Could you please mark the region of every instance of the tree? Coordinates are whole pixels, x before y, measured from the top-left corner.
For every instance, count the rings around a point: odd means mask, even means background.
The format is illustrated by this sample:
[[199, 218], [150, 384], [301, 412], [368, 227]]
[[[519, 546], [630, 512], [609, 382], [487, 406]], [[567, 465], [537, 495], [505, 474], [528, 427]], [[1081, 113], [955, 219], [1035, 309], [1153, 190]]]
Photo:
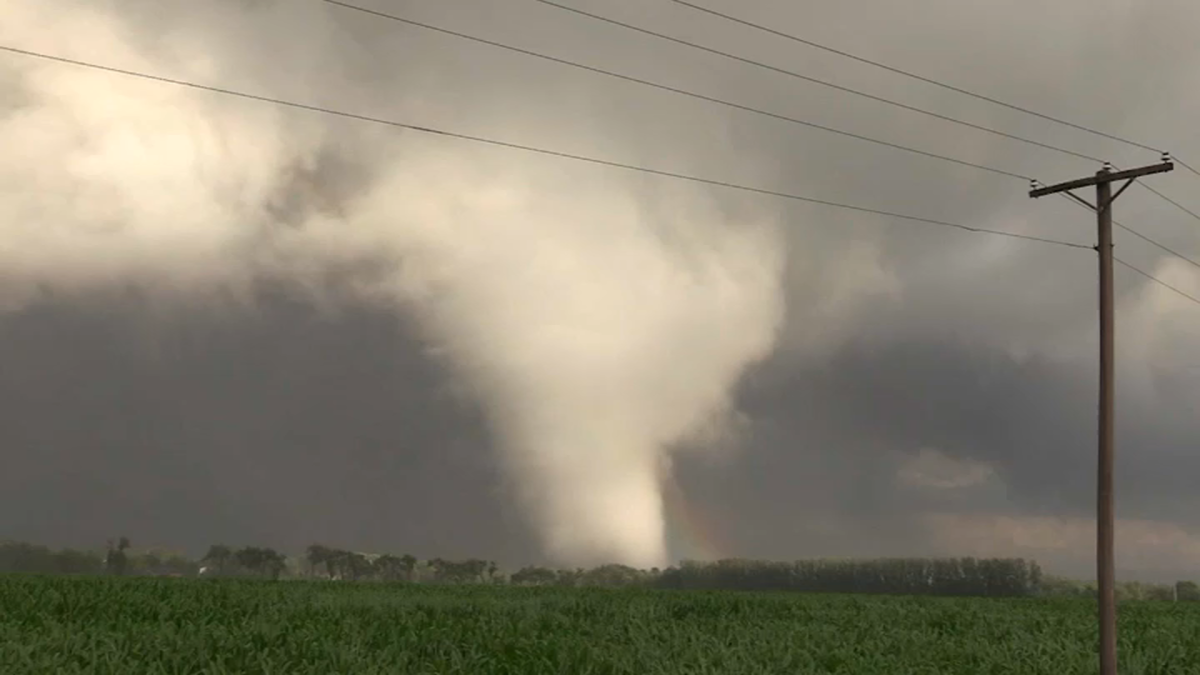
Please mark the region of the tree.
[[479, 559], [470, 559], [462, 563], [461, 574], [464, 581], [476, 582], [484, 580], [484, 574], [489, 568], [489, 562]]
[[406, 554], [400, 557], [401, 563], [406, 575], [406, 579], [410, 582], [414, 580], [414, 575], [418, 560], [413, 556], [409, 554]]
[[336, 578], [346, 580], [356, 579], [369, 572], [371, 567], [370, 563], [363, 555], [344, 550], [322, 547], [316, 551], [319, 558], [323, 560], [329, 579]]
[[160, 574], [163, 562], [161, 556], [152, 551], [146, 551], [135, 558], [133, 568], [143, 574]]
[[597, 567], [584, 573], [579, 580], [582, 585], [615, 587], [632, 586], [639, 583], [644, 578], [644, 572], [628, 566], [617, 564], [609, 564]]
[[555, 583], [558, 577], [555, 571], [549, 568], [533, 566], [527, 566], [512, 575], [511, 581], [516, 584], [547, 585]]
[[350, 580], [355, 581], [359, 580], [369, 575], [372, 570], [372, 564], [363, 554], [355, 552], [347, 552], [343, 551], [342, 559], [344, 564], [343, 573], [343, 578], [348, 576]]
[[214, 567], [218, 575], [225, 575], [233, 558], [233, 551], [229, 546], [221, 544], [211, 545], [201, 562]]
[[375, 576], [381, 580], [390, 582], [402, 580], [405, 575], [405, 567], [402, 559], [389, 554], [385, 554], [376, 559], [372, 564]]
[[7, 572], [34, 573], [50, 571], [52, 554], [48, 548], [23, 542], [7, 541], [0, 545], [0, 571]]
[[273, 580], [277, 580], [286, 566], [286, 558], [280, 553], [271, 548], [255, 547], [244, 547], [233, 554], [236, 562], [243, 570], [252, 574], [269, 577]]
[[238, 566], [243, 570], [250, 573], [255, 574], [260, 573], [264, 561], [261, 549], [253, 547], [245, 547], [237, 550], [234, 554], [234, 558]]
[[54, 571], [63, 574], [92, 574], [101, 572], [103, 568], [103, 562], [97, 554], [69, 549], [63, 549], [54, 555]]
[[560, 586], [571, 587], [576, 586], [579, 580], [585, 572], [581, 567], [574, 570], [557, 570], [555, 583]]
[[274, 581], [278, 580], [280, 576], [286, 567], [286, 557], [282, 554], [271, 548], [260, 549], [260, 570], [264, 572]]
[[318, 544], [313, 544], [308, 547], [306, 558], [315, 572], [318, 567], [324, 566], [326, 571], [326, 577], [331, 579], [334, 575], [334, 551], [328, 547]]
[[165, 556], [162, 562], [162, 568], [163, 572], [172, 576], [195, 576], [198, 572], [199, 564], [178, 553], [173, 553]]
[[125, 575], [128, 564], [128, 558], [125, 552], [131, 545], [129, 540], [126, 536], [121, 536], [116, 547], [114, 547], [111, 540], [108, 543], [108, 551], [105, 562], [107, 570], [111, 573], [117, 575]]
[[447, 580], [446, 575], [449, 569], [450, 563], [440, 558], [434, 558], [426, 561], [425, 566], [431, 572], [433, 580], [437, 582], [442, 582]]

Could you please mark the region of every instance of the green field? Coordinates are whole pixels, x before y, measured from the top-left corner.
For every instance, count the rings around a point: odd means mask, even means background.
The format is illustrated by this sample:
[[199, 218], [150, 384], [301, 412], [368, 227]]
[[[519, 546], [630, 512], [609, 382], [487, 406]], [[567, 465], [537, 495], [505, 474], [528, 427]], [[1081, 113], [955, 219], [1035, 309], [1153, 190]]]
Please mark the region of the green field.
[[[855, 673], [1072, 675], [1096, 672], [1094, 604], [1081, 600], [919, 598], [756, 593], [363, 584], [306, 581], [276, 582], [136, 578], [0, 576], [0, 674], [58, 673], [272, 673], [287, 674], [453, 673], [466, 675], [659, 674]], [[1123, 675], [1200, 673], [1200, 603], [1137, 602], [1123, 605], [1119, 633]]]

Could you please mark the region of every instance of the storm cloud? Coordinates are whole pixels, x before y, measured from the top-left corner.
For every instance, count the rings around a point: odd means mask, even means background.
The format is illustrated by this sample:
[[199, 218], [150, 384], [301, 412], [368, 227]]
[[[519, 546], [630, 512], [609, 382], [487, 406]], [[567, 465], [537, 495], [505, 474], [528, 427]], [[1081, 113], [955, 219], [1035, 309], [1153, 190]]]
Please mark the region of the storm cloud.
[[[532, 209], [573, 203], [581, 215], [562, 211], [564, 238], [604, 227], [604, 214], [635, 213], [648, 222], [767, 223], [778, 232], [784, 315], [769, 359], [751, 367], [731, 399], [745, 427], [732, 451], [683, 454], [675, 462], [687, 500], [717, 523], [729, 555], [752, 557], [964, 553], [1028, 555], [1069, 573], [1088, 574], [1088, 524], [1094, 499], [1096, 302], [1094, 254], [670, 181], [249, 102], [0, 54], [0, 134], [7, 146], [0, 197], [0, 354], [0, 535], [57, 544], [93, 545], [115, 535], [195, 551], [219, 540], [299, 549], [312, 541], [431, 557], [483, 556], [514, 564], [544, 559], [545, 549], [505, 477], [495, 425], [408, 305], [382, 302], [397, 265], [381, 252], [391, 230], [348, 228], [347, 211], [394, 184], [397, 203], [410, 204], [456, 184], [491, 184], [535, 196]], [[703, 103], [319, 3], [17, 0], [0, 26], [1, 44], [422, 125], [966, 224], [1091, 244], [1092, 218], [1064, 200], [1028, 200], [1024, 182]], [[1200, 155], [1192, 80], [1200, 55], [1187, 31], [1200, 17], [1192, 3], [1066, 2], [1055, 6], [939, 1], [920, 14], [882, 3], [713, 2], [709, 6], [951, 83], [1170, 150], [1184, 159]], [[362, 2], [367, 7], [1053, 182], [1095, 171], [1094, 165], [659, 41], [534, 2]], [[1200, 306], [1127, 270], [1118, 270], [1118, 564], [1131, 575], [1155, 577], [1200, 566], [1195, 403], [1200, 392]], [[846, 85], [1128, 165], [1156, 161], [1157, 155], [1006, 110], [708, 17], [669, 2], [573, 0], [574, 6]], [[1187, 255], [1199, 254], [1196, 222], [1135, 186], [1118, 201], [1117, 219]], [[1119, 230], [1117, 255], [1185, 291], [1200, 294], [1198, 269]], [[1182, 170], [1150, 181], [1190, 207], [1196, 176]], [[394, 182], [397, 169], [439, 166], [439, 180]], [[112, 195], [134, 190], [150, 195], [136, 215]], [[685, 332], [667, 335], [666, 350], [704, 342]]]

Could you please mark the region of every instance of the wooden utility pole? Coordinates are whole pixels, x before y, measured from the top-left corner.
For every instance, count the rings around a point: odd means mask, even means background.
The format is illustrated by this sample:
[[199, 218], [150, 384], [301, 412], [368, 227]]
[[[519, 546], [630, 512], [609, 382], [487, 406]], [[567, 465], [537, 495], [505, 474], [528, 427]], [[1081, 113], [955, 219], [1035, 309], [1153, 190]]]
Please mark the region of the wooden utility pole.
[[[1115, 594], [1113, 472], [1114, 458], [1114, 321], [1112, 204], [1138, 177], [1172, 171], [1175, 166], [1165, 152], [1161, 163], [1138, 168], [1114, 172], [1108, 162], [1095, 176], [1039, 188], [1035, 181], [1031, 186], [1030, 198], [1062, 193], [1098, 213], [1098, 231], [1100, 322], [1100, 358], [1097, 495], [1097, 565], [1100, 675], [1117, 675], [1116, 615]], [[1072, 190], [1095, 185], [1096, 189], [1096, 204], [1092, 204], [1074, 194]], [[1126, 180], [1116, 193], [1112, 194], [1112, 182]]]

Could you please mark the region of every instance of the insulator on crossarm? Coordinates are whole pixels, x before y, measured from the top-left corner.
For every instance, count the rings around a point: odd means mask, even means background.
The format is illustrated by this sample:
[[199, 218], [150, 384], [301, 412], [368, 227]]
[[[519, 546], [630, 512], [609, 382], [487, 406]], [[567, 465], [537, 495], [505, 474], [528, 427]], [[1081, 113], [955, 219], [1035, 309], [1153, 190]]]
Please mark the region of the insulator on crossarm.
[[1112, 172], [1113, 168], [1112, 164], [1108, 161], [1104, 162], [1102, 170], [1105, 172]]
[[1171, 156], [1169, 152], [1163, 151], [1162, 154], [1162, 163], [1169, 163], [1172, 161]]

